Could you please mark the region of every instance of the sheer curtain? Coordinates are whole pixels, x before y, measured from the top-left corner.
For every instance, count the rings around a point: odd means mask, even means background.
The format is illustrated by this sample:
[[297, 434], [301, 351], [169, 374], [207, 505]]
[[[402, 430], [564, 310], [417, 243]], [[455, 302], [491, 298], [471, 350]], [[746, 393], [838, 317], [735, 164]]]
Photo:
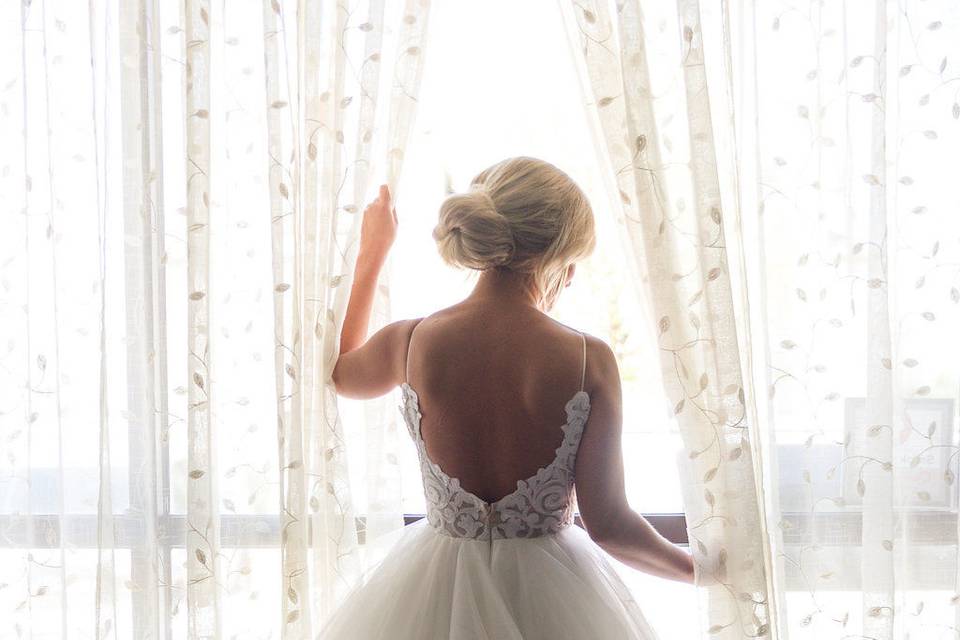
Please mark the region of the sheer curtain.
[[582, 67], [601, 157], [607, 160], [612, 192], [620, 195], [625, 240], [636, 256], [641, 285], [658, 320], [664, 384], [691, 460], [683, 470], [689, 531], [704, 599], [702, 633], [708, 637], [873, 638], [954, 638], [958, 619], [957, 417], [960, 292], [960, 194], [954, 185], [960, 154], [957, 43], [960, 38], [960, 9], [950, 2], [782, 3], [700, 4], [694, 0], [658, 5], [627, 2], [562, 3], [576, 60]]
[[[396, 425], [382, 403], [369, 405], [362, 433], [346, 436], [329, 379], [350, 280], [360, 212], [377, 176], [396, 184], [416, 106], [429, 6], [427, 0], [303, 3], [290, 0], [219, 3], [200, 1], [47, 2], [6, 3], [0, 10], [0, 137], [0, 192], [3, 220], [0, 236], [0, 443], [0, 610], [5, 630], [22, 637], [170, 638], [179, 637], [312, 637], [370, 557], [363, 545], [403, 525], [397, 482]], [[349, 448], [364, 444], [362, 473], [348, 473]], [[382, 282], [376, 323], [387, 317], [389, 288]]]
[[769, 437], [776, 442], [770, 485], [780, 504], [769, 525], [782, 533], [784, 546], [777, 556], [782, 625], [791, 638], [942, 638], [955, 636], [959, 613], [957, 529], [958, 395], [960, 388], [960, 192], [955, 184], [960, 157], [960, 8], [954, 1], [854, 3], [745, 3], [732, 13], [733, 83], [741, 150], [742, 236], [747, 247], [746, 285], [752, 302], [758, 396]]
[[718, 638], [762, 637], [770, 633], [771, 613], [768, 569], [771, 554], [760, 470], [762, 462], [748, 361], [742, 357], [735, 318], [724, 216], [725, 174], [718, 170], [722, 149], [714, 135], [713, 122], [727, 107], [707, 90], [704, 37], [697, 0], [643, 5], [629, 0], [613, 7], [604, 1], [564, 5], [573, 53], [585, 72], [585, 88], [596, 119], [598, 144], [621, 208], [615, 213], [637, 270], [636, 282], [656, 319], [663, 385], [688, 455], [681, 469], [689, 539], [695, 560], [704, 632]]

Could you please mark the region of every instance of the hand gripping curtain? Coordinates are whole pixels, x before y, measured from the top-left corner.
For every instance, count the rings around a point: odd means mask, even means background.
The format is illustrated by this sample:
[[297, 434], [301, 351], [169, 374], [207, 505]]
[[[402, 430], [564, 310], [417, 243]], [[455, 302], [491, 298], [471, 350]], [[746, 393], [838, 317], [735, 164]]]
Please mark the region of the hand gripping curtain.
[[[0, 200], [2, 204], [0, 245], [0, 608], [3, 630], [17, 637], [176, 638], [313, 637], [371, 556], [364, 549], [386, 532], [402, 527], [394, 421], [384, 402], [370, 403], [356, 433], [346, 434], [329, 381], [350, 281], [360, 216], [378, 172], [395, 188], [416, 106], [429, 4], [426, 0], [334, 2], [275, 0], [240, 3], [144, 0], [61, 2], [37, 0], [0, 6]], [[387, 319], [389, 288], [382, 282], [375, 324]], [[348, 474], [348, 458], [363, 467]]]
[[771, 636], [775, 608], [771, 602], [771, 554], [762, 483], [763, 471], [749, 367], [735, 318], [735, 292], [731, 286], [731, 271], [738, 263], [728, 254], [725, 216], [736, 216], [736, 206], [727, 202], [730, 190], [718, 173], [720, 154], [712, 124], [722, 106], [707, 89], [700, 5], [696, 0], [641, 4], [638, 0], [598, 2], [562, 4], [574, 55], [583, 73], [601, 156], [609, 169], [610, 189], [621, 207], [616, 216], [637, 269], [639, 289], [656, 318], [663, 384], [687, 454], [681, 472], [690, 545], [694, 555], [704, 637], [737, 639]]
[[[422, 67], [429, 1], [407, 0], [401, 12], [386, 12], [383, 0], [362, 3], [307, 3], [300, 24], [300, 116], [296, 122], [297, 143], [289, 151], [279, 147], [270, 154], [276, 327], [279, 339], [276, 360], [282, 503], [281, 542], [284, 576], [284, 619], [289, 638], [310, 636], [353, 582], [362, 566], [356, 547], [359, 535], [369, 544], [384, 533], [403, 526], [395, 418], [387, 399], [365, 405], [366, 509], [362, 515], [352, 506], [352, 492], [346, 466], [347, 448], [330, 377], [335, 360], [340, 326], [345, 312], [363, 208], [369, 192], [375, 124], [384, 58], [390, 62], [384, 156], [379, 160], [395, 197], [406, 141], [413, 122]], [[382, 281], [375, 304], [373, 330], [389, 318], [388, 290]], [[397, 41], [392, 56], [383, 51], [385, 16]], [[268, 76], [268, 103], [283, 102], [282, 88]], [[268, 29], [284, 19], [272, 4], [264, 21]], [[280, 66], [277, 48], [267, 42], [267, 67]], [[269, 122], [270, 140], [279, 144], [280, 124], [274, 115]], [[284, 298], [292, 276], [294, 281], [289, 299]]]

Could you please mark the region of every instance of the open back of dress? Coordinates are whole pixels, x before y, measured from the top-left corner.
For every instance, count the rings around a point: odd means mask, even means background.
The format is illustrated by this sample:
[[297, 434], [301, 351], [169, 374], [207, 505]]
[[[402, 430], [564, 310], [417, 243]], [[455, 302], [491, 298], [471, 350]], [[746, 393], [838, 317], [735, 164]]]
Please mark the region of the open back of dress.
[[590, 414], [590, 398], [584, 390], [582, 373], [580, 388], [566, 404], [566, 423], [559, 427], [563, 437], [552, 461], [528, 478], [517, 481], [516, 490], [491, 503], [462, 488], [458, 479], [448, 475], [429, 457], [420, 431], [421, 413], [419, 396], [408, 383], [401, 384], [401, 413], [417, 449], [428, 516], [406, 528], [385, 559], [369, 572], [334, 614], [320, 637], [329, 639], [382, 640], [653, 640], [657, 637], [605, 553], [574, 522], [575, 457]]

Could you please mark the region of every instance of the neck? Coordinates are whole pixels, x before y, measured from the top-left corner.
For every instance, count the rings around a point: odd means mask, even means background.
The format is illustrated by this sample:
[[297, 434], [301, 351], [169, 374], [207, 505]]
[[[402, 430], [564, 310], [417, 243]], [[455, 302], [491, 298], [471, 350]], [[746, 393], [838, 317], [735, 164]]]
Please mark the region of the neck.
[[539, 309], [538, 300], [528, 274], [514, 272], [507, 270], [490, 269], [481, 273], [479, 280], [469, 298], [475, 301], [495, 301], [501, 304], [523, 305]]

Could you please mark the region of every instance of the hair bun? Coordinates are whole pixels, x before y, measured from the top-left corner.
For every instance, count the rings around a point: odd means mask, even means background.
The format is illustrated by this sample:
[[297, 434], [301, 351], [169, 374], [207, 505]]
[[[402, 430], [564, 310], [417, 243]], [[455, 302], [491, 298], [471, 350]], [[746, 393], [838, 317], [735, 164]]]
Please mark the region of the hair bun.
[[467, 193], [451, 195], [441, 205], [438, 224], [432, 233], [441, 255], [448, 264], [477, 270], [483, 270], [508, 265], [515, 255], [515, 240], [509, 221], [499, 212], [487, 191], [481, 186]]

